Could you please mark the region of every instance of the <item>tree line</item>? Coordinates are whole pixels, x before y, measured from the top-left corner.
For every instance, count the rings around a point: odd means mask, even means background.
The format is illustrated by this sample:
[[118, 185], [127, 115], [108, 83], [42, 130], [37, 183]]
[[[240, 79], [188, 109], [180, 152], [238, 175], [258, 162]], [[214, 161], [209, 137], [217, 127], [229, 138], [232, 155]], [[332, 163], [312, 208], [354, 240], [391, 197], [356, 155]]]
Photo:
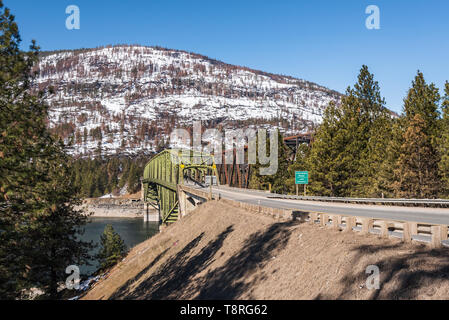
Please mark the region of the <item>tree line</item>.
[[149, 158], [141, 156], [132, 158], [128, 157], [91, 158], [79, 159], [74, 161], [72, 167], [72, 173], [75, 186], [78, 188], [80, 196], [84, 198], [89, 197], [99, 197], [106, 194], [119, 195], [122, 190], [128, 193], [137, 193], [141, 188], [140, 183], [140, 179], [143, 175], [143, 170], [145, 165]]

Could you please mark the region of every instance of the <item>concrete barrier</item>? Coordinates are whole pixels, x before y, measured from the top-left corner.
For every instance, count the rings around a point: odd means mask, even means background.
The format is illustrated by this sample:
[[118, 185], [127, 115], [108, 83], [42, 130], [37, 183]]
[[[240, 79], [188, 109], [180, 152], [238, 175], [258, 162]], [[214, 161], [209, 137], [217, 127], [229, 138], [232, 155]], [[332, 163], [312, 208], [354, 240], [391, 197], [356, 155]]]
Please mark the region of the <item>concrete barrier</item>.
[[[448, 234], [448, 226], [444, 225], [433, 225], [428, 223], [424, 223], [404, 221], [395, 221], [365, 217], [359, 217], [339, 214], [337, 215], [315, 212], [306, 212], [295, 210], [266, 207], [259, 204], [252, 204], [223, 198], [219, 200], [229, 205], [247, 210], [248, 211], [270, 216], [276, 219], [285, 221], [293, 219], [303, 222], [307, 221], [312, 224], [318, 224], [323, 227], [329, 227], [346, 232], [353, 231], [358, 232], [362, 235], [375, 234], [383, 238], [387, 238], [392, 237], [399, 238], [408, 243], [413, 242], [423, 242], [429, 244], [431, 248], [439, 248], [444, 245], [449, 247]], [[187, 193], [194, 194], [207, 200], [213, 199], [218, 200], [218, 197], [210, 197], [209, 193], [204, 192], [191, 188], [181, 186]]]

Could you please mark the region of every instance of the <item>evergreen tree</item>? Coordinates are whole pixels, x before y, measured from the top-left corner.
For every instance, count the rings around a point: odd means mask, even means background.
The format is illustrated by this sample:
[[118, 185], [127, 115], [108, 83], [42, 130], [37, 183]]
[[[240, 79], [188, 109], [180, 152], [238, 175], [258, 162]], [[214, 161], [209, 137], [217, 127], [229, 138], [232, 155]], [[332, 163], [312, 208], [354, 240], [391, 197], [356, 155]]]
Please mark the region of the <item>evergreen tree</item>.
[[449, 197], [449, 82], [446, 82], [445, 87], [445, 94], [442, 105], [442, 109], [443, 113], [442, 118], [440, 122], [440, 137], [438, 141], [438, 149], [440, 157], [439, 168], [439, 172], [441, 179], [441, 189], [440, 196], [445, 198]]
[[122, 167], [122, 171], [118, 186], [120, 189], [124, 187], [126, 184], [128, 180], [128, 176], [130, 167], [130, 162], [128, 159], [124, 159], [121, 165]]
[[400, 151], [400, 156], [398, 160], [394, 184], [397, 196], [404, 197], [412, 197], [427, 198], [436, 197], [439, 192], [440, 182], [438, 168], [439, 156], [437, 150], [439, 119], [438, 105], [440, 100], [440, 96], [437, 88], [432, 84], [427, 84], [422, 73], [418, 71], [406, 98], [404, 101], [403, 140]]
[[22, 289], [27, 288], [30, 284], [25, 277], [27, 269], [26, 248], [32, 244], [27, 234], [27, 222], [31, 219], [33, 211], [39, 206], [37, 194], [34, 190], [35, 185], [43, 176], [41, 172], [35, 170], [35, 159], [40, 156], [42, 149], [47, 145], [48, 136], [45, 125], [46, 107], [39, 103], [39, 97], [30, 94], [31, 70], [38, 57], [38, 48], [33, 41], [28, 53], [20, 51], [19, 46], [21, 41], [17, 25], [14, 21], [14, 17], [0, 0], [0, 147], [0, 255], [0, 298], [6, 299], [14, 298], [20, 295]]
[[401, 152], [398, 161], [397, 176], [399, 180], [395, 183], [398, 197], [413, 198], [430, 198], [435, 197], [439, 190], [438, 171], [438, 164], [436, 154], [431, 143], [431, 139], [426, 132], [428, 130], [426, 121], [420, 114], [416, 114], [413, 119], [409, 122], [404, 135], [404, 141], [401, 147]]
[[73, 174], [75, 178], [75, 185], [79, 187], [81, 196], [86, 197], [98, 197], [108, 193], [115, 192], [127, 184], [132, 187], [127, 190], [133, 193], [140, 190], [140, 178], [143, 173], [143, 168], [147, 161], [147, 157], [138, 157], [131, 159], [125, 158], [109, 157], [111, 158], [78, 159], [74, 162], [73, 169]]
[[340, 107], [330, 104], [324, 115], [323, 121], [314, 138], [308, 163], [311, 173], [311, 190], [314, 194], [333, 196], [373, 196], [380, 193], [380, 182], [378, 174], [382, 162], [385, 156], [385, 147], [389, 139], [389, 132], [391, 117], [384, 106], [385, 102], [381, 96], [378, 84], [366, 66], [362, 66], [358, 77], [358, 81], [353, 88], [348, 88], [345, 96]]
[[350, 135], [351, 138], [345, 149], [349, 162], [345, 167], [352, 171], [346, 181], [346, 195], [355, 196], [374, 196], [378, 195], [378, 174], [381, 163], [385, 156], [385, 148], [390, 136], [388, 130], [391, 126], [390, 121], [390, 116], [384, 106], [385, 102], [380, 93], [378, 82], [374, 80], [374, 76], [369, 71], [367, 66], [363, 66], [358, 77], [358, 82], [354, 85], [354, 89], [350, 89], [346, 98], [343, 99], [342, 107], [344, 115], [342, 122], [347, 129], [346, 133]]
[[116, 233], [112, 226], [108, 224], [105, 228], [103, 233], [101, 236], [101, 247], [97, 257], [99, 260], [101, 269], [104, 270], [109, 268], [121, 260], [124, 255], [126, 254], [127, 250], [126, 246], [121, 238], [119, 234]]
[[82, 205], [79, 196], [79, 192], [70, 176], [72, 170], [70, 166], [72, 161], [64, 151], [63, 142], [50, 144], [49, 150], [50, 158], [41, 160], [38, 164], [41, 169], [49, 174], [35, 186], [40, 195], [39, 199], [42, 206], [28, 230], [33, 243], [33, 247], [29, 255], [29, 263], [31, 269], [28, 275], [29, 280], [43, 290], [49, 298], [54, 299], [58, 298], [58, 285], [64, 282], [67, 275], [64, 270], [70, 265], [82, 265], [87, 264], [90, 258], [89, 252], [93, 247], [93, 243], [82, 241], [78, 237], [84, 233], [83, 227], [88, 221], [88, 216], [74, 207]]
[[398, 146], [397, 129], [398, 124], [384, 108], [381, 113], [376, 117], [372, 121], [369, 132], [367, 147], [362, 154], [360, 160], [360, 170], [361, 176], [359, 185], [357, 187], [359, 191], [355, 193], [360, 196], [371, 197], [391, 196], [391, 190], [390, 185], [391, 179], [386, 176], [388, 170], [395, 162], [398, 155], [397, 151]]
[[339, 120], [341, 111], [334, 103], [330, 103], [324, 113], [323, 119], [315, 134], [312, 138], [310, 153], [306, 160], [306, 164], [309, 171], [309, 190], [314, 194], [326, 196], [335, 196], [339, 194], [339, 174], [336, 167], [336, 160], [338, 156], [342, 151], [344, 146], [344, 141], [340, 140], [345, 137], [339, 134]]
[[440, 98], [439, 91], [433, 83], [427, 85], [422, 72], [418, 71], [417, 75], [412, 83], [412, 86], [409, 90], [406, 98], [404, 101], [404, 113], [407, 124], [415, 120], [415, 116], [419, 114], [425, 123], [423, 130], [432, 140], [433, 145], [436, 141], [435, 140], [438, 134], [438, 120], [439, 116], [438, 105]]
[[140, 176], [138, 168], [135, 167], [137, 166], [133, 163], [132, 163], [129, 170], [128, 179], [127, 184], [128, 182], [128, 191], [129, 193], [133, 193], [137, 192], [140, 188]]
[[[272, 192], [282, 194], [288, 194], [288, 187], [286, 183], [287, 179], [289, 178], [288, 173], [289, 162], [288, 155], [289, 151], [287, 146], [285, 145], [283, 137], [279, 131], [277, 131], [278, 139], [278, 169], [274, 175], [269, 175], [265, 176], [265, 181], [272, 184]], [[267, 139], [267, 140], [269, 144], [269, 139]]]
[[387, 139], [387, 143], [385, 149], [385, 154], [384, 159], [380, 161], [380, 166], [378, 174], [377, 187], [382, 197], [392, 198], [396, 196], [396, 190], [395, 185], [396, 181], [399, 181], [398, 172], [399, 165], [398, 161], [401, 150], [401, 147], [403, 143], [404, 119], [402, 116], [401, 118], [391, 119], [390, 139]]

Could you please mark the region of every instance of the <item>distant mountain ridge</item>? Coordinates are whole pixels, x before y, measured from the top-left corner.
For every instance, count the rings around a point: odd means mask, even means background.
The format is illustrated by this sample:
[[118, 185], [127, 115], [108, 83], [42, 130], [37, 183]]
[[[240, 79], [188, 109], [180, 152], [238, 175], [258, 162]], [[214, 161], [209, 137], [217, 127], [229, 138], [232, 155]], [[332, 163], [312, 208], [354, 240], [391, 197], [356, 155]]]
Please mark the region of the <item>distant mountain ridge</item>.
[[50, 108], [49, 124], [58, 134], [67, 139], [73, 136], [74, 142], [73, 153], [80, 156], [147, 153], [153, 152], [167, 143], [169, 134], [174, 128], [187, 127], [195, 120], [203, 120], [206, 126], [229, 128], [252, 126], [263, 127], [277, 127], [287, 134], [297, 133], [308, 129], [318, 124], [327, 105], [333, 100], [339, 104], [342, 94], [311, 82], [288, 76], [278, 75], [239, 66], [232, 65], [197, 54], [179, 50], [133, 45], [119, 45], [89, 49], [65, 50], [50, 52], [42, 52], [37, 70], [36, 88], [43, 89], [53, 87], [55, 93], [47, 97]]

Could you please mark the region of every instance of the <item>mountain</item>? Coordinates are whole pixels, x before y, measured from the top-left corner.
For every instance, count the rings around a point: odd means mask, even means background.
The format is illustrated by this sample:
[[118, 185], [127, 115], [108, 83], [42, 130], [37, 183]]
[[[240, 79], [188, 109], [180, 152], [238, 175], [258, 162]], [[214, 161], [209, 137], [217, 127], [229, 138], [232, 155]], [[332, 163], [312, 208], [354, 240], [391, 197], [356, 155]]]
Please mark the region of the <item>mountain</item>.
[[37, 70], [35, 88], [41, 90], [53, 88], [53, 93], [48, 94], [47, 101], [50, 106], [49, 126], [65, 139], [73, 138], [73, 154], [81, 156], [146, 153], [154, 152], [166, 145], [170, 132], [175, 128], [189, 127], [194, 120], [203, 120], [203, 127], [242, 128], [250, 126], [280, 128], [285, 134], [292, 134], [307, 130], [319, 123], [325, 108], [330, 101], [340, 102], [341, 94], [337, 92], [307, 81], [287, 76], [273, 74], [224, 63], [198, 54], [162, 48], [133, 45], [120, 45], [88, 49], [42, 52]]

